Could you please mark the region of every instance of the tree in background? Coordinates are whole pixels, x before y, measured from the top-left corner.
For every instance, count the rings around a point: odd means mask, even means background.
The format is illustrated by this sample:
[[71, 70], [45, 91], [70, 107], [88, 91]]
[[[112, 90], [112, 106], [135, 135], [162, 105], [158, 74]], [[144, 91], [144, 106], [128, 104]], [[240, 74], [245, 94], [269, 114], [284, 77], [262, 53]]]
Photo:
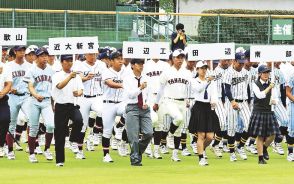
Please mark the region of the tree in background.
[[160, 0], [159, 2], [160, 8], [164, 9], [166, 12], [176, 12], [176, 1], [178, 0]]

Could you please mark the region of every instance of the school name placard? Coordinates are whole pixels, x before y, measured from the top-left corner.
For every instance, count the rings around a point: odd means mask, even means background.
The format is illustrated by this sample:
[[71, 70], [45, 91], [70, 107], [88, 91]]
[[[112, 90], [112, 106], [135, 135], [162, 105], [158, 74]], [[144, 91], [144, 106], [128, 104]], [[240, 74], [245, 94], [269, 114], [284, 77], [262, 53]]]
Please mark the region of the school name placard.
[[123, 57], [126, 58], [139, 58], [146, 59], [144, 58], [151, 59], [168, 59], [170, 54], [170, 47], [168, 42], [123, 42]]
[[99, 44], [98, 43], [98, 37], [63, 37], [59, 38], [49, 38], [49, 50], [50, 54], [54, 55], [69, 54], [79, 54], [94, 53], [98, 53]]
[[250, 47], [250, 61], [255, 62], [263, 62], [282, 61], [294, 61], [294, 45], [255, 45]]
[[10, 46], [19, 45], [27, 45], [27, 28], [0, 28], [0, 45]]
[[195, 60], [209, 60], [228, 59], [234, 59], [235, 57], [235, 43], [213, 43], [209, 44], [189, 44], [186, 49], [188, 54], [188, 60], [192, 61]]

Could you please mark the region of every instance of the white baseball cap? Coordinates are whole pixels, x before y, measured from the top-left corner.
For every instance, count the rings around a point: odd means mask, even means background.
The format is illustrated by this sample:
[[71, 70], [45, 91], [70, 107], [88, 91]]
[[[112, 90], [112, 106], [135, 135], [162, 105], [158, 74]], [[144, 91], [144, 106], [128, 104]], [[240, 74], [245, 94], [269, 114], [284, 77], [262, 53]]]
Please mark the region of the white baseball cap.
[[34, 45], [29, 45], [31, 46], [28, 46], [25, 52], [25, 54], [30, 54], [28, 53], [35, 52], [38, 48], [38, 46]]
[[208, 67], [207, 63], [205, 61], [201, 60], [197, 62], [196, 67], [196, 68], [200, 68], [204, 66], [207, 66]]
[[173, 57], [177, 57], [181, 55], [185, 57], [186, 55], [186, 54], [182, 49], [178, 49], [174, 51], [172, 55]]
[[30, 47], [28, 47], [25, 51], [25, 55], [30, 54], [28, 53], [34, 52], [35, 54], [35, 49]]

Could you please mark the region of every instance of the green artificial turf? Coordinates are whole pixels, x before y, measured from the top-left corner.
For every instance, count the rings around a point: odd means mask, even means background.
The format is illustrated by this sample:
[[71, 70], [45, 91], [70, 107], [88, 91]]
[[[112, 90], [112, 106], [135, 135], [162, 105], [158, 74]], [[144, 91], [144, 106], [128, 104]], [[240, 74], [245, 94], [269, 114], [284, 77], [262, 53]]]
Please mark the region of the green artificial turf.
[[[16, 160], [11, 161], [4, 158], [0, 158], [0, 183], [3, 184], [57, 184], [70, 184], [81, 183], [90, 184], [94, 183], [103, 184], [109, 183], [130, 184], [160, 184], [164, 183], [171, 184], [175, 183], [180, 184], [205, 183], [210, 183], [219, 184], [223, 183], [228, 184], [268, 184], [272, 183], [281, 184], [285, 183], [289, 184], [294, 182], [294, 162], [287, 162], [286, 155], [282, 156], [275, 154], [269, 148], [270, 158], [267, 165], [258, 165], [256, 156], [248, 153], [248, 161], [241, 161], [239, 157], [237, 162], [233, 163], [229, 161], [229, 154], [225, 153], [222, 159], [217, 159], [210, 150], [207, 149], [209, 166], [201, 168], [198, 164], [198, 157], [194, 156], [187, 157], [179, 156], [183, 160], [177, 163], [170, 161], [171, 151], [169, 155], [165, 155], [162, 160], [151, 159], [145, 156], [143, 158], [143, 167], [136, 167], [130, 166], [129, 157], [122, 157], [118, 156], [117, 151], [111, 151], [111, 155], [115, 163], [102, 163], [102, 150], [99, 145], [94, 152], [85, 152], [86, 160], [76, 160], [73, 153], [67, 149], [65, 166], [61, 168], [55, 167], [55, 162], [46, 161], [42, 155], [37, 156], [39, 163], [33, 164], [28, 162], [28, 154], [24, 152], [16, 152]], [[52, 146], [51, 150], [55, 149]]]

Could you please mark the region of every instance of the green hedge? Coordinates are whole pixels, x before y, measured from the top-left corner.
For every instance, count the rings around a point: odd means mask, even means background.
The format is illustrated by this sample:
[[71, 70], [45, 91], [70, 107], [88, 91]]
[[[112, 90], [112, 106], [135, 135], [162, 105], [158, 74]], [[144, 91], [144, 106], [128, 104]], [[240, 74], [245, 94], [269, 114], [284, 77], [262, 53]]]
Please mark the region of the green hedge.
[[[224, 17], [220, 16], [219, 38], [219, 42], [232, 42], [244, 44], [268, 44], [268, 36], [270, 36], [270, 43], [273, 44], [293, 44], [294, 41], [273, 41], [272, 39], [271, 22], [270, 25], [270, 35], [268, 35], [269, 33], [268, 17], [264, 18], [250, 18], [228, 17]], [[197, 41], [205, 43], [210, 43], [217, 42], [218, 32], [218, 17], [204, 17], [204, 16], [200, 18], [198, 29], [198, 36]], [[218, 9], [214, 10], [206, 10], [201, 13], [226, 14], [252, 14], [281, 15], [294, 15], [294, 11], [270, 10], [263, 10], [265, 11], [256, 10], [230, 9]]]

